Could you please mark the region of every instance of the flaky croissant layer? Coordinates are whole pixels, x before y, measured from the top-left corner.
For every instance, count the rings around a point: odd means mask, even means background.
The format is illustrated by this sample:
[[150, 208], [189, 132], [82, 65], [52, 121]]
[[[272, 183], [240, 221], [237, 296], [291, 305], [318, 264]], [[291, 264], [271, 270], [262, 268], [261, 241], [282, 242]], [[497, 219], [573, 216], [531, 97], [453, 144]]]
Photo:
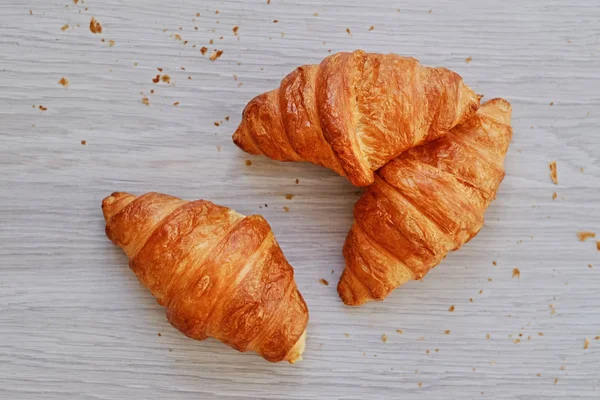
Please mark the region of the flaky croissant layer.
[[240, 351], [255, 351], [268, 361], [286, 360], [293, 363], [301, 358], [304, 347], [308, 310], [294, 280], [292, 267], [287, 262], [266, 220], [260, 216], [244, 216], [230, 209], [202, 200], [190, 202], [159, 193], [148, 193], [139, 197], [126, 193], [114, 193], [103, 200], [102, 207], [106, 223], [106, 233], [110, 240], [122, 248], [130, 258], [130, 266], [140, 281], [166, 310], [168, 320], [176, 328], [189, 337], [200, 340], [213, 337]]
[[422, 66], [416, 59], [390, 54], [366, 53], [360, 50], [349, 53], [339, 53], [329, 56], [318, 65], [306, 65], [298, 68], [283, 79], [279, 88], [260, 95], [249, 102], [244, 111], [242, 121], [232, 139], [241, 149], [252, 154], [264, 154], [273, 159], [284, 161], [307, 161], [332, 169], [358, 186], [370, 185], [374, 180], [374, 171], [406, 150], [440, 137], [453, 127], [471, 116], [479, 108], [479, 96], [466, 86], [459, 75], [447, 69]]
[[510, 103], [502, 99], [493, 99], [484, 104], [472, 118], [451, 130], [448, 135], [407, 152], [387, 164], [377, 172], [375, 181], [354, 206], [355, 221], [347, 237], [343, 250], [346, 266], [338, 285], [338, 291], [345, 304], [358, 305], [371, 300], [382, 300], [397, 287], [412, 279], [420, 279], [442, 260], [449, 251], [457, 249], [476, 235], [483, 225], [485, 211], [493, 199], [504, 176], [503, 161], [512, 136]]

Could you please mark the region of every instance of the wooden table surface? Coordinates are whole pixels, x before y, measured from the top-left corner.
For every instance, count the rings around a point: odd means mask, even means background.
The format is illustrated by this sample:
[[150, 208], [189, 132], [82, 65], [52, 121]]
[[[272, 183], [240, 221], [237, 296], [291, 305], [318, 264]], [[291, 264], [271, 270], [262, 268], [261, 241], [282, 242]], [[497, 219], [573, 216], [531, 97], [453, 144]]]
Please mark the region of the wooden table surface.
[[[0, 399], [245, 399], [250, 398], [325, 399], [598, 399], [600, 395], [600, 256], [595, 239], [579, 242], [578, 231], [600, 231], [600, 7], [597, 1], [443, 1], [414, 2], [381, 0], [294, 1], [288, 0], [173, 1], [63, 0], [0, 1]], [[241, 152], [230, 140], [246, 103], [255, 95], [276, 87], [282, 77], [301, 64], [316, 63], [330, 53], [358, 49], [415, 56], [423, 63], [455, 69], [476, 92], [512, 101], [514, 112], [514, 139], [506, 160], [507, 174], [480, 234], [419, 282], [410, 282], [382, 302], [351, 309], [342, 305], [334, 288], [344, 266], [341, 250], [360, 191], [332, 172], [307, 164], [280, 163]], [[125, 255], [105, 238], [100, 203], [112, 191], [160, 191], [188, 199], [205, 198], [247, 214], [260, 213], [268, 219], [290, 263], [311, 312], [305, 360], [295, 365], [267, 363], [256, 355], [239, 353], [214, 340], [199, 342], [187, 339], [168, 324], [163, 310], [130, 272]], [[559, 184], [550, 182], [548, 163], [557, 160]], [[93, 15], [102, 26], [103, 34], [93, 34], [88, 27]], [[152, 83], [159, 67], [171, 82]], [[224, 50], [220, 59], [209, 61], [213, 49]], [[520, 270], [521, 278], [512, 277], [514, 267]]]

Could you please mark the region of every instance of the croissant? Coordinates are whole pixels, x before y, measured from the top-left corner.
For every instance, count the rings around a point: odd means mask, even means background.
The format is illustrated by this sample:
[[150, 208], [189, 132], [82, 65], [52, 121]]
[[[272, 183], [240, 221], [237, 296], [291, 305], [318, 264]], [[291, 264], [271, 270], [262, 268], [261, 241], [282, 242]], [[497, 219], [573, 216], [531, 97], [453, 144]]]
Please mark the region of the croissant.
[[349, 53], [337, 53], [326, 58], [318, 65], [306, 65], [298, 68], [283, 79], [279, 88], [255, 97], [244, 109], [241, 123], [233, 136], [234, 144], [250, 154], [263, 154], [273, 159], [283, 161], [307, 161], [332, 169], [359, 187], [373, 184], [374, 171], [406, 150], [442, 136], [454, 126], [471, 116], [479, 107], [479, 97], [466, 85], [458, 74], [446, 69], [421, 66], [416, 59], [390, 54], [366, 53], [360, 50]]
[[338, 285], [338, 293], [346, 305], [358, 305], [371, 300], [382, 300], [395, 288], [412, 279], [421, 279], [452, 250], [456, 250], [476, 235], [483, 225], [485, 210], [493, 199], [504, 176], [503, 161], [512, 136], [510, 103], [502, 99], [493, 99], [484, 104], [474, 116], [442, 138], [406, 152], [377, 171], [375, 181], [362, 196], [354, 207], [354, 223], [347, 237], [343, 250], [346, 266]]
[[137, 197], [127, 193], [114, 193], [103, 200], [102, 207], [106, 223], [106, 233], [109, 239], [124, 250], [130, 259], [130, 266], [140, 281], [166, 309], [168, 321], [177, 329], [189, 337], [199, 340], [213, 337], [242, 352], [255, 351], [268, 361], [274, 362], [286, 360], [292, 363], [300, 359], [304, 349], [308, 312], [307, 307], [294, 281], [293, 270], [286, 260], [272, 233], [270, 226], [263, 217], [257, 215], [246, 217], [230, 209], [202, 200], [190, 202], [159, 193], [150, 193]]

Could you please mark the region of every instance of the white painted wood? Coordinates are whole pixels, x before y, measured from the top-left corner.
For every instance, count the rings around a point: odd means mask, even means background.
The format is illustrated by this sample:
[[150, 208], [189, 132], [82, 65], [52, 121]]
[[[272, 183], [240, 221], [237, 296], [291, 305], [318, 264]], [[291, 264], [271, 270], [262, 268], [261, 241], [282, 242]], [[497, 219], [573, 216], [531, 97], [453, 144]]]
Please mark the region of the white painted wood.
[[[597, 1], [491, 1], [487, 0], [408, 2], [378, 0], [294, 1], [289, 0], [173, 1], [143, 0], [31, 1], [3, 0], [0, 7], [0, 398], [9, 399], [341, 398], [346, 399], [414, 398], [431, 399], [599, 399], [600, 391], [600, 307], [600, 254], [594, 241], [578, 242], [577, 230], [600, 231], [600, 8]], [[354, 309], [343, 307], [334, 288], [343, 267], [341, 250], [358, 190], [331, 172], [309, 165], [280, 163], [242, 153], [229, 141], [248, 99], [275, 86], [283, 76], [302, 63], [316, 63], [331, 52], [356, 49], [414, 55], [426, 64], [442, 65], [458, 71], [477, 92], [509, 98], [514, 108], [514, 140], [506, 161], [507, 176], [477, 238], [447, 259], [421, 282], [409, 283], [384, 302]], [[295, 266], [297, 282], [311, 310], [305, 360], [297, 365], [272, 365], [254, 355], [238, 353], [213, 340], [196, 343], [170, 328], [161, 309], [128, 269], [126, 257], [105, 238], [100, 201], [116, 189], [139, 193], [155, 190], [189, 199], [206, 198], [246, 214], [261, 213], [269, 220], [289, 261]], [[225, 50], [215, 63], [199, 53], [200, 46]], [[172, 77], [172, 85], [151, 83], [159, 66]], [[550, 183], [548, 162], [558, 161], [559, 186]], [[93, 35], [87, 28], [92, 15], [104, 26], [103, 35]], [[62, 76], [71, 82], [66, 90], [57, 83]], [[521, 279], [511, 279], [513, 267], [521, 270]], [[149, 96], [150, 106], [143, 105], [141, 92]], [[319, 284], [319, 278], [328, 279], [330, 287]]]

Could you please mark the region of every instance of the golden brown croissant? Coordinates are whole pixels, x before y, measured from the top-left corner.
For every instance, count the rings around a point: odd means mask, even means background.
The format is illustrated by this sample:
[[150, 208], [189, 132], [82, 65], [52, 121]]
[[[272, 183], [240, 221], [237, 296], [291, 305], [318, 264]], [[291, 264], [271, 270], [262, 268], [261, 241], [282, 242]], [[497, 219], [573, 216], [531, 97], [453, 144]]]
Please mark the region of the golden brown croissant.
[[331, 169], [341, 175], [345, 175], [356, 186], [365, 186], [374, 182], [373, 172], [406, 150], [442, 136], [454, 126], [471, 116], [479, 108], [479, 96], [466, 86], [459, 74], [443, 68], [431, 68], [420, 65], [416, 59], [390, 54], [366, 53], [360, 50], [349, 53], [338, 53], [326, 58], [318, 65], [306, 65], [298, 68], [283, 79], [278, 89], [259, 95], [249, 102], [244, 111], [242, 122], [233, 136], [234, 143], [250, 154], [264, 154], [273, 159], [284, 161], [308, 161]]
[[502, 99], [493, 99], [484, 104], [474, 116], [442, 138], [409, 151], [387, 164], [377, 172], [375, 182], [359, 200], [354, 209], [355, 221], [344, 244], [345, 269], [338, 285], [338, 292], [346, 305], [359, 305], [370, 300], [383, 300], [390, 292], [410, 279], [420, 279], [442, 260], [450, 250], [456, 250], [476, 235], [483, 225], [485, 210], [495, 197], [497, 189], [504, 176], [503, 160], [512, 136], [510, 103]]
[[114, 193], [103, 200], [102, 207], [106, 222], [106, 235], [126, 252], [130, 260], [130, 266], [140, 281], [166, 309], [168, 321], [177, 329], [191, 338], [200, 340], [213, 337], [242, 352], [252, 350], [271, 362], [286, 360], [292, 363], [300, 359], [304, 348], [308, 311], [294, 280], [292, 267], [287, 262], [266, 220], [260, 216], [244, 216], [230, 209], [202, 200], [190, 202], [158, 193], [150, 193], [137, 197], [127, 193]]

